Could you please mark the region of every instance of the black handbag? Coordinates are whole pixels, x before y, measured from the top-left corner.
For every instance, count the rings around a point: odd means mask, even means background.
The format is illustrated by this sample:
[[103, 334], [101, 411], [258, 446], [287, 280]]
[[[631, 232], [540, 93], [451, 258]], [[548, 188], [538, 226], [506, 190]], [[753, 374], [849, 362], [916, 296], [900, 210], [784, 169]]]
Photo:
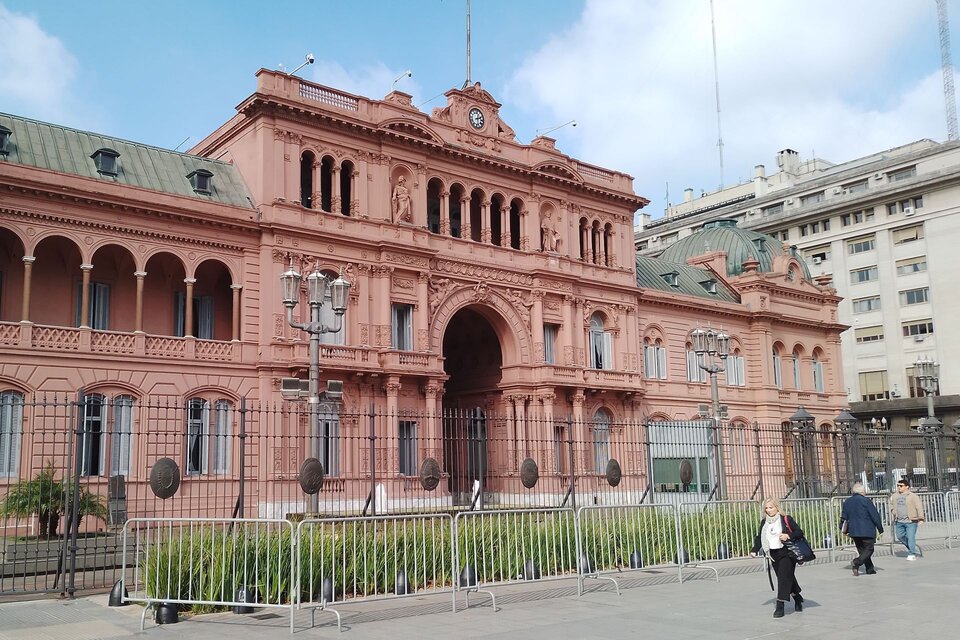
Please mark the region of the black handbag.
[[[796, 540], [788, 540], [783, 543], [785, 547], [798, 564], [801, 564], [815, 560], [816, 556], [805, 537], [802, 537]], [[783, 518], [788, 532], [792, 533], [788, 518]]]

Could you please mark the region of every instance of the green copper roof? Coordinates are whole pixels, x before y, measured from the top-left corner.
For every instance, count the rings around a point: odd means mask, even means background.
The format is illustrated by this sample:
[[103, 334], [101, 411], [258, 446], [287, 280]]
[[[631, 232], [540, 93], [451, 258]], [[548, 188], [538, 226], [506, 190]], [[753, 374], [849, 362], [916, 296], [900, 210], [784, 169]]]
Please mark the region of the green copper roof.
[[[675, 294], [733, 302], [739, 302], [739, 296], [721, 282], [717, 281], [713, 273], [703, 268], [664, 260], [660, 258], [652, 258], [636, 256], [636, 279], [638, 287], [662, 290]], [[715, 293], [711, 293], [707, 290], [711, 282], [715, 282]]]
[[[224, 162], [171, 151], [56, 125], [0, 113], [0, 125], [12, 130], [7, 146], [8, 155], [0, 157], [0, 166], [4, 163], [19, 164], [106, 181], [111, 181], [161, 192], [247, 208], [253, 208], [246, 186], [236, 168]], [[116, 176], [99, 174], [93, 156], [100, 148], [118, 152]], [[187, 176], [200, 168], [211, 172], [209, 193], [197, 193]]]
[[[704, 224], [703, 229], [677, 241], [662, 252], [659, 257], [670, 262], [683, 263], [689, 258], [715, 251], [724, 251], [727, 255], [727, 271], [729, 276], [739, 276], [742, 272], [742, 264], [749, 258], [756, 258], [760, 263], [759, 272], [772, 272], [774, 257], [786, 254], [782, 243], [770, 235], [739, 228], [735, 220], [719, 219]], [[804, 270], [804, 277], [809, 280], [811, 276], [804, 260], [799, 260]]]

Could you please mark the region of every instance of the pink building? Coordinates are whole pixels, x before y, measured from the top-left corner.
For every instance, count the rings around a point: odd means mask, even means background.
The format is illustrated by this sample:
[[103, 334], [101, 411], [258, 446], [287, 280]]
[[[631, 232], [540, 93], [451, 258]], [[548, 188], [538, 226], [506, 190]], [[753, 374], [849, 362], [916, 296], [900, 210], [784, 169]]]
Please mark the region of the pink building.
[[[83, 474], [92, 480], [125, 474], [128, 482], [143, 482], [160, 453], [181, 461], [185, 492], [203, 495], [188, 476], [217, 476], [231, 484], [238, 451], [215, 440], [233, 429], [240, 401], [279, 402], [281, 378], [306, 375], [308, 336], [286, 324], [278, 276], [292, 263], [301, 272], [341, 273], [352, 284], [342, 332], [324, 335], [320, 361], [324, 378], [343, 380], [342, 417], [375, 407], [389, 417], [378, 426], [404, 446], [405, 413], [421, 416], [413, 459], [444, 458], [442, 409], [496, 416], [510, 442], [551, 442], [560, 418], [585, 431], [600, 423], [694, 420], [710, 400], [710, 387], [691, 352], [690, 331], [708, 325], [730, 334], [730, 358], [718, 384], [730, 424], [780, 423], [802, 405], [826, 424], [847, 404], [839, 357], [838, 298], [828, 282], [814, 282], [802, 261], [773, 239], [721, 222], [672, 246], [658, 259], [637, 258], [633, 246], [633, 214], [649, 202], [633, 192], [632, 177], [563, 155], [548, 136], [522, 145], [499, 115], [500, 104], [478, 84], [446, 93], [448, 105], [423, 114], [401, 91], [373, 101], [270, 70], [258, 71], [256, 91], [238, 106], [237, 114], [186, 155], [4, 114], [0, 118], [0, 396], [3, 400], [0, 476], [5, 482], [28, 476], [65, 443], [37, 437], [39, 399], [83, 393], [100, 399], [98, 437], [82, 455]], [[306, 454], [297, 446], [259, 463], [261, 478], [291, 480]], [[186, 449], [150, 443], [155, 428], [184, 433]], [[409, 473], [402, 452], [378, 461], [385, 475]], [[158, 398], [180, 409], [158, 420], [146, 405]], [[258, 425], [276, 435], [303, 426], [279, 421]], [[515, 471], [516, 451], [488, 453]], [[342, 437], [363, 436], [356, 423], [344, 419]], [[343, 455], [341, 473], [365, 462]], [[294, 315], [306, 314], [305, 297]]]

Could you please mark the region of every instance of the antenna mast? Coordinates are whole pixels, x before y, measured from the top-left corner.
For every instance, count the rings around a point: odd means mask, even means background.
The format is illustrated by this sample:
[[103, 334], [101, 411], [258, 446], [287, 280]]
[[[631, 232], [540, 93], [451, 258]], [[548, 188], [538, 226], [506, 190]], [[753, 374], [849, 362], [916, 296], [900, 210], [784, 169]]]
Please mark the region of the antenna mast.
[[718, 139], [717, 145], [719, 154], [720, 182], [719, 189], [723, 189], [724, 177], [723, 146], [721, 126], [721, 114], [717, 54], [714, 9], [714, 5], [713, 0], [710, 1], [712, 42], [713, 50], [713, 57], [715, 81], [715, 92], [717, 117]]
[[470, 0], [466, 0], [466, 80], [464, 84], [464, 88], [470, 85], [471, 81], [471, 4]]
[[948, 136], [948, 140], [953, 141], [958, 140], [958, 130], [952, 59], [950, 43], [950, 34], [946, 0], [936, 0], [937, 8], [944, 95], [945, 100]]

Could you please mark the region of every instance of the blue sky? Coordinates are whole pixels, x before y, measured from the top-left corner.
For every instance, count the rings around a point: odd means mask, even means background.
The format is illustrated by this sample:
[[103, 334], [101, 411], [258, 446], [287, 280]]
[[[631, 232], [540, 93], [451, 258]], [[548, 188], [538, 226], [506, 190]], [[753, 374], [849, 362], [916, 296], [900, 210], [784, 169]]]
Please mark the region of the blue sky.
[[[259, 67], [294, 69], [310, 51], [318, 62], [298, 72], [303, 77], [373, 98], [382, 98], [406, 68], [414, 73], [396, 84], [420, 104], [465, 81], [465, 0], [260, 2], [196, 0], [155, 2], [0, 0], [0, 32], [6, 34], [0, 53], [0, 110], [169, 148], [190, 136], [186, 149], [229, 118], [237, 104], [253, 91]], [[538, 130], [576, 118], [579, 125], [552, 133], [564, 153], [634, 175], [636, 192], [652, 200], [648, 211], [658, 218], [667, 200], [680, 201], [684, 187], [712, 191], [720, 184], [708, 0], [472, 0], [472, 75], [503, 104], [502, 115], [526, 144]], [[775, 152], [786, 147], [839, 162], [922, 138], [946, 139], [935, 0], [715, 0], [726, 186], [750, 177], [756, 163], [773, 170]], [[950, 0], [951, 22], [960, 18], [960, 0]], [[442, 98], [423, 105], [424, 112], [443, 104]]]

